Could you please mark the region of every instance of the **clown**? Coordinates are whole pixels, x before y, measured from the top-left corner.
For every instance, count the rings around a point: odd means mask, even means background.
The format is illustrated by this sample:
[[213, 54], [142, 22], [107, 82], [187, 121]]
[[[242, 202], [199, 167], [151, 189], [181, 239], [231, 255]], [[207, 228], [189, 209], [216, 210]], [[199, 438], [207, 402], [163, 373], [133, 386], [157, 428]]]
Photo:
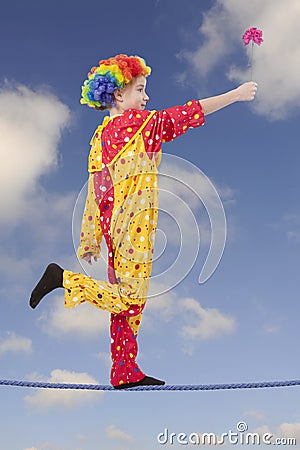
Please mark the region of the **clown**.
[[145, 109], [149, 98], [146, 92], [147, 78], [151, 70], [141, 57], [122, 55], [100, 61], [98, 66], [92, 68], [82, 87], [82, 103], [98, 110], [109, 110], [108, 114], [92, 136], [88, 164], [89, 176], [87, 197], [83, 217], [78, 257], [90, 263], [101, 255], [100, 243], [104, 237], [108, 250], [108, 282], [94, 280], [90, 277], [63, 269], [53, 262], [49, 265], [31, 294], [30, 305], [34, 309], [46, 294], [59, 287], [64, 288], [66, 308], [72, 307], [87, 301], [101, 309], [108, 310], [111, 314], [110, 326], [112, 367], [110, 381], [116, 390], [139, 385], [159, 385], [165, 382], [144, 374], [136, 362], [138, 349], [137, 337], [147, 297], [151, 274], [158, 209], [158, 187], [157, 176], [161, 155], [161, 144], [173, 140], [190, 129], [202, 126], [207, 115], [237, 101], [249, 101], [254, 99], [257, 87], [255, 82], [246, 83], [224, 94], [201, 100], [192, 100], [183, 105], [158, 111]]

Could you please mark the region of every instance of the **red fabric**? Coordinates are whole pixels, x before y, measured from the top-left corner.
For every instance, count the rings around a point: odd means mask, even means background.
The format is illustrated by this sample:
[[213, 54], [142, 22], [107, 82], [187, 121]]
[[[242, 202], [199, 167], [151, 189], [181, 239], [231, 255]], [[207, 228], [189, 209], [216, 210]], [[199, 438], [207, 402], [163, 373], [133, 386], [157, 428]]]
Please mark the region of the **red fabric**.
[[[111, 354], [113, 363], [112, 365], [110, 381], [113, 386], [117, 386], [120, 384], [125, 384], [131, 382], [137, 382], [144, 378], [145, 374], [141, 370], [137, 364], [136, 359], [138, 351], [137, 335], [134, 335], [126, 316], [131, 315], [126, 311], [117, 315], [111, 315], [110, 333], [111, 335]], [[130, 308], [130, 310], [135, 310], [136, 314], [139, 314], [143, 308], [135, 305]]]

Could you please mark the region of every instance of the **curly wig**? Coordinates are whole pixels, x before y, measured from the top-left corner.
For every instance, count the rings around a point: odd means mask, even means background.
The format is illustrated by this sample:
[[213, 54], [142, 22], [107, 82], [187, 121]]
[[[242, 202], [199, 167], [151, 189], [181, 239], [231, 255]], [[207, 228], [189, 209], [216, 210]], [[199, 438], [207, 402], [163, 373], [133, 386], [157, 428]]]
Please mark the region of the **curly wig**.
[[138, 56], [128, 56], [124, 54], [120, 54], [105, 60], [100, 60], [98, 67], [92, 67], [88, 74], [88, 78], [84, 81], [82, 88], [82, 96], [80, 102], [94, 108], [102, 110], [108, 109], [113, 106], [115, 106], [114, 95], [114, 91], [122, 88], [130, 82], [133, 78], [141, 75], [148, 76], [151, 72], [151, 68], [147, 66], [145, 60]]

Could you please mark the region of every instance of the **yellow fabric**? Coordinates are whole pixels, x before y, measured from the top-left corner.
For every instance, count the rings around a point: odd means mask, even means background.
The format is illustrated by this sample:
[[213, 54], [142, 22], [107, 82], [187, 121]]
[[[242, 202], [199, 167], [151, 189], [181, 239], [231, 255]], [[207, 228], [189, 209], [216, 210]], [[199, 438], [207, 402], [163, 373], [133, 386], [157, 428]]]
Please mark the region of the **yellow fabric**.
[[63, 286], [65, 289], [65, 308], [71, 308], [86, 301], [101, 309], [108, 311], [113, 314], [117, 314], [126, 311], [133, 315], [126, 318], [134, 334], [137, 335], [140, 324], [142, 313], [137, 314], [133, 311], [130, 310], [130, 306], [137, 303], [141, 306], [145, 303], [146, 299], [141, 299], [137, 302], [135, 298], [133, 302], [127, 294], [127, 285], [123, 283], [113, 284], [101, 281], [97, 281], [92, 278], [82, 274], [78, 274], [65, 270], [63, 273]]
[[90, 252], [97, 258], [100, 256], [101, 250], [100, 246], [102, 238], [102, 232], [100, 224], [100, 211], [97, 204], [95, 200], [94, 186], [93, 179], [93, 174], [90, 174], [88, 182], [88, 194], [86, 200], [82, 221], [81, 229], [80, 244], [77, 251], [77, 256], [81, 259], [85, 253]]
[[111, 223], [113, 250], [116, 264], [115, 267], [117, 273], [117, 277], [123, 274], [130, 278], [146, 278], [150, 277], [152, 261], [152, 253], [157, 220], [157, 199], [158, 195], [157, 178], [156, 174], [157, 170], [155, 160], [150, 160], [144, 148], [142, 136], [139, 136], [125, 154], [114, 163], [114, 181], [115, 203]]
[[107, 116], [105, 116], [101, 125], [98, 126], [94, 133], [92, 138], [90, 142], [91, 147], [88, 160], [88, 170], [91, 174], [91, 172], [101, 171], [102, 169], [102, 154], [101, 141], [102, 140], [97, 137], [101, 137], [101, 135], [102, 131], [111, 119], [111, 117]]

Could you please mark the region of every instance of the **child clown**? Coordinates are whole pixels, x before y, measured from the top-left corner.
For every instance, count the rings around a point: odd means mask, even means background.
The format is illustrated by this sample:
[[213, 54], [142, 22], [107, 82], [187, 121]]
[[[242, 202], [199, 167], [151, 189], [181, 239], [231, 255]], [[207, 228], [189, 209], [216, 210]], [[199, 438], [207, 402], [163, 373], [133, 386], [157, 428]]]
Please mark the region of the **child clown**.
[[251, 101], [255, 97], [257, 86], [255, 82], [248, 82], [224, 94], [200, 100], [190, 100], [184, 105], [158, 111], [145, 109], [149, 98], [146, 92], [147, 75], [152, 71], [141, 57], [121, 54], [106, 60], [101, 60], [98, 66], [92, 68], [82, 87], [82, 103], [99, 110], [109, 110], [108, 114], [92, 136], [88, 165], [89, 175], [87, 196], [83, 217], [78, 257], [90, 263], [99, 257], [101, 239], [105, 240], [108, 250], [108, 282], [94, 280], [90, 277], [63, 269], [55, 263], [50, 263], [30, 296], [30, 307], [35, 308], [44, 296], [56, 288], [64, 288], [65, 307], [72, 307], [87, 301], [99, 308], [110, 312], [111, 353], [112, 363], [110, 382], [117, 390], [140, 385], [163, 385], [164, 381], [145, 375], [136, 362], [138, 350], [137, 337], [146, 301], [151, 274], [158, 209], [158, 193], [157, 176], [161, 155], [161, 143], [171, 141], [189, 130], [203, 125], [207, 115], [238, 101]]

